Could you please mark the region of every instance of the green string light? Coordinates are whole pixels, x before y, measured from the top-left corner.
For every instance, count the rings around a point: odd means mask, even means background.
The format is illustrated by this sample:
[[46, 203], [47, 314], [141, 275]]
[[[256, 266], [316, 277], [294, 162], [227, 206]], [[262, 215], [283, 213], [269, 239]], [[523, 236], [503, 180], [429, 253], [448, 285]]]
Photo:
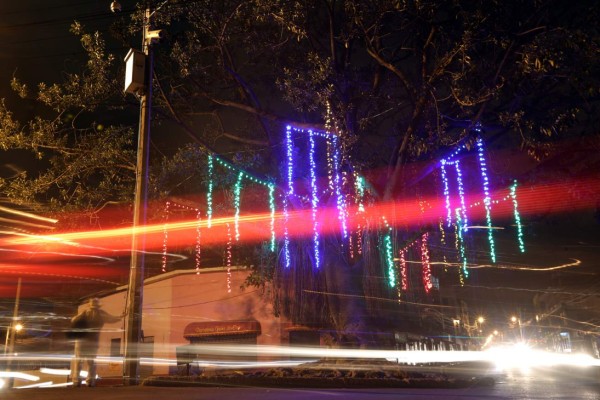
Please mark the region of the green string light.
[[513, 203], [514, 209], [514, 214], [515, 222], [517, 226], [517, 235], [519, 246], [520, 252], [523, 253], [525, 252], [525, 247], [523, 237], [523, 233], [521, 220], [520, 215], [518, 209], [517, 197], [516, 193], [517, 185], [516, 179], [513, 184], [510, 188], [510, 195]]
[[461, 217], [460, 209], [456, 207], [455, 211], [456, 215], [456, 221], [458, 237], [460, 245], [460, 254], [463, 266], [462, 269], [462, 274], [466, 278], [468, 278], [469, 274], [467, 267], [467, 261], [464, 242], [463, 231], [463, 223]]
[[270, 247], [270, 251], [273, 252], [275, 251], [275, 244], [276, 242], [275, 231], [275, 187], [272, 183], [269, 186], [269, 200], [270, 218], [271, 216], [270, 223], [271, 236]]
[[396, 278], [394, 268], [393, 250], [392, 239], [392, 228], [384, 217], [382, 217], [384, 224], [388, 230], [384, 235], [384, 247], [386, 262], [388, 269], [388, 282], [390, 287], [396, 287]]

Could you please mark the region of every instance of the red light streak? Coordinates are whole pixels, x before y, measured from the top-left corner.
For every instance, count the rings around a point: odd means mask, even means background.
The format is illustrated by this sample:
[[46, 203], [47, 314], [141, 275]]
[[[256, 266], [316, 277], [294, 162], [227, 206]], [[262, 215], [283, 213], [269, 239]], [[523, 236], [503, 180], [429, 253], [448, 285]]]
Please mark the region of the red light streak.
[[[95, 231], [74, 232], [46, 235], [5, 238], [0, 241], [1, 246], [32, 250], [57, 251], [83, 255], [127, 250], [130, 246], [132, 229], [130, 227]], [[519, 212], [524, 220], [529, 215], [541, 213], [562, 213], [593, 208], [600, 193], [600, 178], [590, 178], [576, 182], [578, 188], [585, 187], [586, 196], [575, 196], [569, 195], [575, 183], [562, 182], [526, 186], [522, 184], [519, 187]], [[422, 208], [422, 203], [412, 200], [406, 200], [376, 205], [368, 208], [354, 221], [351, 216], [358, 214], [358, 207], [350, 208], [348, 226], [356, 228], [366, 218], [378, 218], [384, 214], [390, 225], [400, 229], [408, 229], [427, 223], [438, 225], [439, 215], [445, 215], [445, 199], [441, 198], [426, 199], [430, 207]], [[232, 217], [213, 218], [211, 229], [207, 225], [207, 221], [203, 220], [199, 223], [197, 218], [165, 224], [169, 237], [168, 242], [169, 247], [196, 245], [197, 229], [201, 229], [203, 233], [203, 246], [222, 245], [227, 243], [227, 224], [233, 224], [236, 217]], [[246, 243], [269, 240], [271, 216], [270, 212], [239, 216], [239, 226]], [[502, 200], [508, 195], [508, 188], [492, 193], [492, 201], [499, 201], [492, 204], [492, 218], [495, 225], [510, 224], [513, 213], [512, 202]], [[311, 219], [311, 209], [290, 212], [288, 230], [291, 237], [310, 237], [313, 232], [307, 221]], [[163, 251], [165, 223], [159, 223], [139, 228], [136, 232], [146, 235], [147, 251]], [[320, 224], [322, 234], [336, 234], [339, 230], [338, 211], [336, 207], [320, 210]], [[486, 217], [481, 195], [469, 194], [466, 198], [466, 204], [481, 204], [469, 208], [470, 219], [476, 225]], [[277, 213], [275, 226], [277, 238], [283, 238], [283, 213]]]

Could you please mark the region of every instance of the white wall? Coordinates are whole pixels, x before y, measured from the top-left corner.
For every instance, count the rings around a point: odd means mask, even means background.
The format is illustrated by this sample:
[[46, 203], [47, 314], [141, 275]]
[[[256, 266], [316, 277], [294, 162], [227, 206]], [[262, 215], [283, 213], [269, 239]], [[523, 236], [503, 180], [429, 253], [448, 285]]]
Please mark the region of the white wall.
[[[205, 271], [198, 275], [193, 271], [174, 271], [161, 276], [146, 280], [143, 295], [143, 308], [142, 329], [145, 337], [154, 336], [153, 358], [176, 361], [175, 347], [190, 343], [183, 336], [185, 327], [193, 322], [239, 320], [259, 320], [263, 332], [258, 338], [258, 344], [281, 344], [281, 320], [273, 316], [271, 306], [265, 302], [254, 288], [248, 288], [243, 292], [240, 287], [249, 272], [242, 270], [231, 270], [231, 293], [227, 293], [227, 273], [225, 269], [211, 269], [211, 272]], [[109, 356], [111, 339], [123, 337], [124, 321], [113, 324], [106, 324], [100, 338], [99, 356]], [[113, 315], [120, 315], [124, 310], [126, 293], [124, 289], [100, 299], [102, 308]], [[122, 374], [121, 363], [98, 364], [98, 372], [100, 376], [118, 376]], [[169, 368], [168, 364], [161, 365], [157, 363], [153, 369], [152, 374], [168, 374]]]

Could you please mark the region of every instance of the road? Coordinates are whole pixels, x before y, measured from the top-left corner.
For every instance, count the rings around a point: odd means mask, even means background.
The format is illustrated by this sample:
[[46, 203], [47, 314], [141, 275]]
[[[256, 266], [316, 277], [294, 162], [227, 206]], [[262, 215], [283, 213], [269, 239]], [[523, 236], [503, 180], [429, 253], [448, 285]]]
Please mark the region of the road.
[[600, 384], [599, 380], [583, 379], [579, 376], [561, 376], [556, 374], [552, 377], [546, 377], [521, 375], [507, 376], [497, 382], [495, 386], [462, 389], [292, 389], [254, 388], [216, 388], [194, 387], [179, 388], [147, 387], [52, 388], [40, 389], [11, 390], [0, 394], [0, 399], [13, 400], [66, 400], [75, 399], [98, 400], [169, 400], [173, 399], [188, 400], [211, 400], [217, 398], [221, 400], [303, 400], [307, 399], [350, 400], [392, 400], [402, 399], [435, 400], [519, 399], [568, 400], [578, 399], [593, 400], [600, 399]]

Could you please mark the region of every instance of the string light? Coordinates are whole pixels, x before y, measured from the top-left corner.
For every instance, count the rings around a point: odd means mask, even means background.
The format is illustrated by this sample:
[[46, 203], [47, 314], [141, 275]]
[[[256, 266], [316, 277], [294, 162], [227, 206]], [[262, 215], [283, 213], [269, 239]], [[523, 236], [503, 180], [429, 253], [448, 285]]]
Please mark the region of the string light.
[[212, 218], [213, 210], [212, 205], [213, 191], [214, 181], [213, 183], [214, 166], [213, 161], [213, 157], [210, 153], [208, 156], [208, 178], [207, 201], [207, 225], [209, 229], [212, 225]]
[[387, 231], [384, 235], [384, 248], [386, 263], [388, 267], [388, 281], [390, 287], [396, 287], [396, 278], [394, 268], [393, 250], [392, 239], [392, 228], [389, 224], [385, 217], [381, 217], [387, 230]]
[[196, 245], [195, 252], [196, 250], [195, 259], [196, 274], [200, 274], [201, 256], [201, 213], [198, 209], [197, 216], [196, 235]]
[[[439, 219], [440, 239], [440, 243], [442, 247], [446, 247], [446, 239], [445, 230], [443, 224], [442, 218]], [[443, 256], [444, 268], [445, 273], [447, 270], [447, 261], [445, 253]]]
[[445, 165], [446, 167], [446, 160], [442, 158], [440, 168], [442, 176], [442, 179], [444, 187], [444, 193], [447, 212], [447, 226], [449, 227], [452, 222], [451, 207], [450, 200], [450, 196], [448, 180]]
[[309, 141], [310, 145], [309, 154], [310, 171], [311, 185], [311, 202], [312, 210], [314, 251], [315, 261], [315, 267], [320, 269], [319, 237], [318, 223], [317, 216], [317, 212], [319, 203], [318, 194], [318, 188], [316, 180], [315, 148], [314, 134], [312, 130], [309, 130]]
[[231, 224], [227, 223], [227, 239], [226, 256], [227, 278], [227, 293], [231, 293], [231, 289], [232, 285], [231, 284], [232, 276], [231, 272], [232, 258], [232, 237], [231, 232], [230, 225]]
[[460, 163], [457, 159], [454, 164], [456, 170], [457, 178], [456, 176], [459, 195], [463, 220], [463, 229], [466, 231], [468, 228], [468, 224], [466, 211], [463, 182], [462, 179], [462, 174], [460, 166]]
[[422, 234], [421, 243], [421, 255], [422, 267], [423, 281], [425, 292], [428, 293], [431, 289], [433, 287], [431, 279], [431, 268], [428, 247], [427, 243], [429, 233]]
[[462, 276], [468, 279], [469, 273], [467, 266], [467, 261], [464, 242], [462, 222], [460, 213], [460, 209], [456, 208], [456, 218], [457, 222], [456, 224], [457, 228], [457, 232], [460, 245], [460, 256], [463, 264], [462, 271]]
[[[491, 215], [491, 199], [489, 185], [489, 180], [487, 174], [487, 167], [484, 152], [482, 140], [478, 137], [476, 141], [476, 145], [478, 153], [478, 156], [483, 185], [484, 195], [484, 204], [486, 212], [486, 219], [488, 230], [488, 240], [490, 248], [490, 257], [493, 263], [497, 262], [496, 261], [495, 246], [493, 234]], [[466, 219], [465, 222], [466, 225]]]
[[333, 136], [332, 140], [333, 154], [333, 167], [335, 172], [334, 179], [336, 201], [338, 210], [339, 218], [341, 224], [342, 236], [345, 239], [348, 235], [346, 221], [346, 211], [345, 202], [342, 193], [341, 189], [340, 168], [340, 156], [339, 145], [337, 136]]
[[167, 230], [168, 225], [169, 211], [170, 203], [168, 200], [165, 205], [164, 215], [164, 219], [163, 232], [164, 233], [163, 240], [163, 244], [162, 265], [161, 270], [163, 273], [166, 272], [167, 258], [167, 252], [168, 232], [168, 228]]
[[362, 255], [363, 250], [362, 247], [362, 235], [363, 233], [362, 224], [359, 223], [357, 226], [357, 251], [358, 255]]
[[292, 135], [291, 126], [288, 125], [286, 129], [286, 139], [287, 161], [287, 174], [288, 186], [287, 195], [290, 196], [294, 194], [293, 177], [293, 156], [292, 139]]
[[292, 136], [292, 128], [289, 124], [286, 128], [286, 139], [287, 183], [287, 192], [283, 202], [284, 222], [284, 259], [285, 267], [289, 268], [291, 263], [289, 246], [290, 244], [288, 227], [289, 217], [289, 213], [288, 209], [289, 205], [289, 198], [294, 194], [293, 177], [293, 159]]
[[520, 215], [518, 209], [517, 196], [516, 192], [517, 186], [517, 181], [515, 180], [513, 184], [510, 188], [510, 196], [512, 200], [514, 208], [514, 217], [517, 228], [517, 237], [519, 245], [520, 252], [523, 253], [525, 252], [525, 247], [523, 237], [522, 225]]
[[[233, 172], [237, 173], [237, 179], [233, 189], [234, 193], [235, 223], [235, 237], [238, 242], [240, 237], [239, 224], [242, 182], [244, 178], [254, 183], [267, 187], [269, 191], [269, 207], [271, 212], [270, 241], [270, 245], [271, 251], [275, 251], [275, 233], [274, 229], [275, 209], [275, 185], [271, 182], [256, 177], [227, 162], [216, 156], [211, 154], [208, 158], [209, 182], [207, 194], [207, 215], [208, 217], [207, 226], [211, 228], [212, 210], [212, 194], [214, 186], [213, 176], [214, 174], [214, 164], [215, 162], [221, 166]], [[287, 209], [284, 202], [284, 213], [287, 218]]]
[[334, 146], [330, 140], [326, 140], [326, 155], [327, 167], [328, 185], [330, 190], [335, 191], [336, 187], [334, 181], [334, 170], [337, 174], [337, 169], [334, 165], [333, 153], [332, 148]]
[[[365, 187], [364, 178], [356, 173], [355, 176], [354, 182], [355, 188], [355, 202], [357, 205], [357, 214], [361, 214], [365, 212], [364, 202], [365, 192]], [[357, 239], [356, 250], [358, 255], [362, 255], [362, 226], [361, 222], [358, 222], [356, 232]]]
[[270, 245], [270, 251], [273, 252], [275, 251], [276, 238], [275, 233], [275, 185], [271, 184], [269, 186], [269, 200], [270, 218], [271, 216], [270, 223], [270, 231], [271, 236]]
[[235, 235], [235, 240], [239, 242], [240, 235], [239, 228], [240, 208], [242, 180], [244, 175], [241, 171], [238, 175], [237, 181], [234, 186], [234, 205], [235, 213], [234, 217]]
[[405, 250], [400, 250], [399, 255], [400, 261], [401, 283], [402, 290], [407, 291], [408, 289], [408, 280], [407, 265], [405, 255]]
[[162, 272], [166, 272], [168, 245], [168, 226], [169, 215], [172, 208], [178, 208], [183, 210], [195, 212], [197, 220], [196, 229], [195, 261], [196, 272], [199, 273], [201, 252], [200, 244], [201, 242], [201, 212], [199, 209], [171, 202], [172, 201], [166, 201], [165, 206], [165, 214], [164, 218], [165, 222], [163, 228], [164, 237], [163, 240], [162, 268], [161, 267]]

